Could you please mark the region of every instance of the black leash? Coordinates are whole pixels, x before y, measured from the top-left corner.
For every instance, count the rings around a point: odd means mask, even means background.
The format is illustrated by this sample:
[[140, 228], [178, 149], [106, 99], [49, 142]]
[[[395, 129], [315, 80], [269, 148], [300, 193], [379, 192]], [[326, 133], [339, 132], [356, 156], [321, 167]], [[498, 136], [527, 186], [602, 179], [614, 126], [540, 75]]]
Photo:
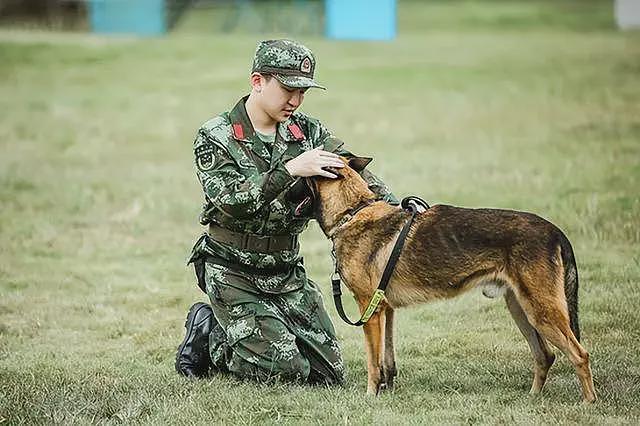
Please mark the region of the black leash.
[[383, 273], [378, 287], [375, 291], [367, 307], [358, 321], [352, 322], [347, 316], [342, 305], [341, 296], [341, 279], [338, 270], [338, 266], [334, 251], [331, 252], [334, 259], [334, 272], [331, 279], [332, 285], [334, 302], [339, 315], [346, 323], [355, 326], [360, 326], [366, 323], [371, 317], [385, 296], [385, 291], [393, 273], [401, 252], [404, 246], [406, 238], [413, 223], [416, 215], [419, 211], [419, 207], [426, 209], [430, 208], [428, 204], [423, 200], [414, 196], [410, 196], [403, 199], [401, 203], [402, 208], [411, 212], [411, 216], [402, 229], [396, 241]]

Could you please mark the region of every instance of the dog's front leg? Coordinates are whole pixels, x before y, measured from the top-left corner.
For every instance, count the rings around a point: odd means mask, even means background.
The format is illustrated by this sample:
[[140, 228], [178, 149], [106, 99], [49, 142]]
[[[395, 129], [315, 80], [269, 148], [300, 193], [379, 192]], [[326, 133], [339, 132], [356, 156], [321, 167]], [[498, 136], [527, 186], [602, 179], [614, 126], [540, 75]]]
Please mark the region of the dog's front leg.
[[389, 390], [393, 389], [394, 383], [394, 379], [397, 373], [395, 361], [395, 354], [393, 338], [393, 332], [394, 310], [389, 306], [387, 306], [384, 312], [385, 321], [384, 322], [384, 348], [383, 371], [386, 387]]
[[367, 354], [368, 384], [367, 389], [367, 393], [371, 395], [377, 395], [380, 390], [382, 382], [382, 376], [381, 372], [382, 368], [383, 340], [382, 327], [384, 320], [380, 312], [376, 312], [363, 327], [365, 338], [365, 342]]

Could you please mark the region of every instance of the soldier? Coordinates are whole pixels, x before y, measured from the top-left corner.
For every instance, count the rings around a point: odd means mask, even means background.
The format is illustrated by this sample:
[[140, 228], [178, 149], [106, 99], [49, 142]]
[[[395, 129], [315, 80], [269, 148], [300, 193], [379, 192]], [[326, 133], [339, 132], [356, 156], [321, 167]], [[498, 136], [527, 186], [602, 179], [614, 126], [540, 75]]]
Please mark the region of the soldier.
[[[273, 379], [311, 383], [340, 384], [344, 381], [345, 369], [333, 326], [327, 314], [317, 285], [307, 277], [299, 251], [298, 236], [313, 216], [313, 202], [302, 178], [310, 176], [337, 177], [325, 169], [344, 167], [338, 156], [354, 157], [318, 120], [297, 111], [308, 89], [313, 87], [325, 89], [313, 79], [316, 63], [314, 56], [308, 48], [291, 40], [269, 40], [258, 43], [250, 76], [251, 92], [231, 109], [208, 121], [199, 129], [194, 144], [196, 172], [203, 189], [205, 200], [200, 220], [209, 229], [195, 244], [189, 263], [194, 263], [199, 285], [208, 295], [212, 304], [196, 303], [189, 311], [185, 325], [187, 333], [178, 350], [175, 367], [180, 374], [199, 378], [213, 372], [228, 372], [240, 377], [265, 381]], [[382, 181], [363, 168], [360, 173], [379, 197], [395, 204], [396, 199]]]

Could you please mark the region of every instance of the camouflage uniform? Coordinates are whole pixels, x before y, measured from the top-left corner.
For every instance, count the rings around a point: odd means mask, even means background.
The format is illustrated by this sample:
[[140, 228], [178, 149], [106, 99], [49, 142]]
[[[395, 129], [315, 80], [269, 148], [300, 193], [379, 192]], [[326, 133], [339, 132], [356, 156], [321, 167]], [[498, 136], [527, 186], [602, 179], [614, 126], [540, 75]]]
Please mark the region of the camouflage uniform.
[[[294, 113], [287, 121], [278, 124], [274, 143], [264, 142], [256, 133], [246, 113], [245, 97], [230, 111], [208, 121], [200, 128], [194, 143], [195, 160], [198, 178], [202, 185], [205, 200], [200, 223], [209, 226], [210, 235], [204, 234], [194, 246], [191, 261], [200, 262], [202, 275], [218, 325], [210, 335], [210, 355], [215, 368], [233, 373], [238, 376], [266, 380], [271, 378], [336, 384], [344, 381], [344, 367], [333, 326], [324, 307], [319, 289], [307, 276], [299, 252], [297, 237], [312, 218], [313, 208], [309, 194], [296, 185], [300, 180], [291, 176], [283, 165], [305, 151], [321, 146], [342, 156], [353, 156], [317, 120], [301, 113]], [[312, 79], [315, 61], [310, 51], [297, 43], [285, 41], [259, 43], [253, 71], [276, 73], [274, 65], [281, 64], [287, 75], [273, 74], [291, 87], [320, 87]], [[361, 173], [374, 192], [391, 202], [398, 202], [386, 186], [370, 172], [365, 170]], [[217, 234], [246, 235], [248, 239], [231, 243], [217, 238]], [[274, 238], [291, 244], [274, 248], [269, 246]], [[266, 242], [264, 248], [249, 244], [249, 240]], [[303, 75], [291, 75], [291, 68], [303, 69]], [[265, 70], [264, 63], [272, 67]]]

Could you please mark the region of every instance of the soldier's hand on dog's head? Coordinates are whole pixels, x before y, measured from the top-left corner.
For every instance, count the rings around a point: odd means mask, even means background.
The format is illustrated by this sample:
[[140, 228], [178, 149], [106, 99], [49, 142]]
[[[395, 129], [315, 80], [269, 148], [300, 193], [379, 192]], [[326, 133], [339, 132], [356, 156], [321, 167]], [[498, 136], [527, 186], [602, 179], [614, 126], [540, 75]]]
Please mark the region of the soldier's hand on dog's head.
[[312, 176], [321, 176], [329, 178], [338, 178], [337, 173], [331, 173], [327, 168], [339, 169], [345, 167], [345, 164], [341, 157], [331, 152], [325, 151], [320, 146], [312, 150], [307, 151], [292, 159], [285, 163], [285, 167], [291, 176], [307, 177]]
[[340, 178], [344, 177], [342, 173], [339, 168], [331, 167], [325, 167], [322, 169], [334, 175], [333, 178]]

